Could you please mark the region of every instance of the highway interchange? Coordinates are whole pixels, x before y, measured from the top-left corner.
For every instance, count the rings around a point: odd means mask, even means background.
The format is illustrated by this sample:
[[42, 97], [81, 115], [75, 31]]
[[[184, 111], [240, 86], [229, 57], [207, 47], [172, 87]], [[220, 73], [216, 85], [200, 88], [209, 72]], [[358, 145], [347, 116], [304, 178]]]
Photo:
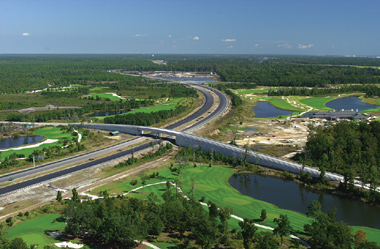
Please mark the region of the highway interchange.
[[[10, 178], [18, 179], [24, 177], [31, 177], [32, 175], [41, 174], [46, 171], [50, 171], [50, 173], [0, 188], [0, 196], [8, 194], [12, 192], [58, 178], [82, 170], [114, 160], [118, 158], [123, 157], [132, 153], [132, 151], [136, 152], [144, 150], [151, 146], [149, 142], [143, 144], [128, 150], [120, 151], [124, 148], [133, 144], [141, 143], [143, 141], [147, 139], [143, 137], [139, 137], [131, 140], [110, 146], [99, 150], [78, 155], [42, 165], [37, 167], [11, 173], [0, 176], [0, 183], [8, 182]], [[201, 92], [205, 99], [203, 106], [197, 111], [185, 118], [164, 128], [169, 129], [175, 129], [195, 120], [201, 119], [182, 131], [189, 132], [195, 130], [219, 116], [227, 109], [229, 101], [225, 95], [219, 91], [205, 86], [187, 84], [190, 86], [195, 88]], [[216, 109], [206, 117], [203, 116], [208, 112], [216, 101], [211, 93], [212, 90], [219, 98], [219, 102]], [[59, 170], [64, 166], [75, 164], [75, 163], [88, 160], [87, 162], [71, 167]], [[101, 157], [101, 156], [115, 152], [118, 151], [117, 153], [94, 160], [88, 161], [89, 159]], [[53, 172], [55, 168], [57, 170]]]

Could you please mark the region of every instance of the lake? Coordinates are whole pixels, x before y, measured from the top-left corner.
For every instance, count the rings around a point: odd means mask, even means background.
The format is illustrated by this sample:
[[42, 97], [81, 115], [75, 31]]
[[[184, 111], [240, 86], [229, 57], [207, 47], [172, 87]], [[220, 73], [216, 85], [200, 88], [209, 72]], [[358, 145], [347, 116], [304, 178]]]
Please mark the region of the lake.
[[338, 111], [343, 110], [341, 109], [347, 110], [351, 110], [351, 109], [360, 111], [364, 110], [377, 108], [379, 106], [372, 105], [364, 102], [359, 98], [355, 96], [348, 96], [350, 97], [345, 97], [332, 100], [326, 103], [325, 106], [335, 110]]
[[129, 111], [115, 111], [103, 112], [99, 111], [101, 112], [94, 112], [94, 115], [93, 113], [92, 117], [107, 116], [119, 114], [126, 113]]
[[277, 117], [280, 115], [285, 116], [293, 113], [292, 111], [282, 110], [277, 108], [273, 106], [267, 102], [258, 102], [257, 106], [256, 106], [252, 108], [255, 113], [255, 118], [262, 118]]
[[27, 144], [36, 143], [40, 141], [45, 137], [42, 136], [25, 136], [27, 137], [11, 138], [0, 139], [0, 149], [5, 149], [14, 147], [18, 147]]
[[357, 200], [348, 199], [343, 197], [331, 195], [318, 191], [308, 189], [301, 185], [294, 182], [286, 181], [279, 178], [259, 176], [252, 174], [240, 174], [234, 175], [229, 179], [229, 184], [243, 194], [275, 205], [280, 208], [291, 210], [306, 214], [308, 204], [317, 199], [321, 204], [323, 212], [328, 212], [334, 205], [337, 209], [337, 221], [343, 220], [346, 223], [350, 225], [365, 226], [380, 229], [380, 208], [362, 202]]

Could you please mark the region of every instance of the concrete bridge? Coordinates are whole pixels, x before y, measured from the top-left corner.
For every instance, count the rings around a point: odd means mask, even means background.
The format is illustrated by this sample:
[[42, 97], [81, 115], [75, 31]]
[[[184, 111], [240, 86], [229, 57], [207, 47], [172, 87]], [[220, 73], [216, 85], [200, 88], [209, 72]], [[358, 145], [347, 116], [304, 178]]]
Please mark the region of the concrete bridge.
[[[117, 124], [102, 124], [98, 123], [80, 124], [77, 123], [76, 126], [83, 126], [88, 128], [112, 131], [117, 131], [134, 135], [141, 135], [149, 132], [153, 135], [159, 137], [163, 134], [175, 137], [176, 144], [185, 147], [202, 148], [202, 150], [207, 151], [211, 150], [231, 157], [232, 156], [236, 158], [242, 158], [247, 157], [247, 161], [266, 167], [286, 171], [293, 173], [299, 174], [303, 169], [305, 173], [309, 173], [314, 177], [319, 177], [320, 173], [318, 169], [306, 166], [271, 156], [253, 151], [246, 151], [245, 149], [232, 145], [184, 132], [161, 128], [141, 126]], [[343, 176], [334, 173], [326, 172], [325, 178], [334, 181], [343, 181]]]

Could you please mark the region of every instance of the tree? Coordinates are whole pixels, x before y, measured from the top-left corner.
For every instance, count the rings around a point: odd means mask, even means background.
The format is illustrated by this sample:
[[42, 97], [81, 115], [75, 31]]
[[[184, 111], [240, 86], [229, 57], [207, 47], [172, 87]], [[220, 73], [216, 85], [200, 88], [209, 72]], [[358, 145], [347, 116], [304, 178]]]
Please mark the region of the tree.
[[254, 235], [258, 228], [255, 226], [254, 221], [253, 219], [250, 220], [246, 218], [244, 218], [244, 221], [241, 221], [238, 223], [242, 230], [243, 241], [244, 247], [245, 249], [249, 249], [252, 243], [252, 240]]
[[355, 248], [356, 248], [360, 246], [360, 244], [364, 243], [369, 240], [367, 239], [366, 234], [363, 230], [359, 230], [355, 233], [354, 237], [355, 241], [354, 244], [355, 242]]
[[56, 200], [59, 202], [63, 201], [62, 200], [62, 195], [61, 191], [58, 191], [57, 194]]
[[196, 183], [196, 179], [194, 177], [192, 180], [191, 186], [191, 190], [192, 198], [194, 198], [195, 188]]
[[73, 202], [80, 202], [80, 200], [78, 192], [77, 192], [76, 188], [73, 188], [72, 191], [73, 196], [72, 199]]
[[262, 221], [266, 221], [265, 220], [267, 217], [267, 213], [265, 209], [262, 209], [261, 212], [260, 218]]
[[109, 196], [109, 192], [106, 190], [105, 189], [102, 193], [104, 198], [108, 198]]
[[228, 221], [231, 217], [232, 212], [233, 214], [232, 208], [228, 207], [222, 208], [224, 207], [220, 207], [218, 211], [219, 221], [220, 219], [221, 224], [218, 226], [221, 234], [222, 234], [221, 243], [225, 244], [227, 242], [228, 234]]
[[310, 236], [309, 244], [314, 248], [319, 249], [327, 249], [339, 247], [340, 248], [351, 248], [352, 242], [353, 242], [352, 229], [348, 225], [343, 222], [336, 222], [335, 220], [336, 208], [331, 209], [327, 214], [320, 210], [321, 206], [318, 201], [313, 201], [308, 207], [309, 210], [306, 215], [316, 217], [310, 224], [305, 224], [304, 227], [305, 232]]
[[280, 217], [273, 220], [273, 222], [277, 224], [277, 226], [273, 231], [273, 232], [275, 235], [279, 235], [281, 239], [281, 244], [283, 244], [283, 237], [286, 236], [291, 233], [293, 229], [292, 228], [290, 224], [290, 220], [288, 219], [287, 215], [284, 215], [280, 214]]
[[14, 239], [10, 241], [9, 246], [6, 248], [11, 249], [29, 249], [29, 248], [25, 242], [22, 238], [14, 238]]
[[255, 249], [277, 249], [278, 247], [276, 240], [275, 241], [273, 233], [269, 232], [262, 232], [257, 235], [258, 240], [256, 244], [255, 242]]

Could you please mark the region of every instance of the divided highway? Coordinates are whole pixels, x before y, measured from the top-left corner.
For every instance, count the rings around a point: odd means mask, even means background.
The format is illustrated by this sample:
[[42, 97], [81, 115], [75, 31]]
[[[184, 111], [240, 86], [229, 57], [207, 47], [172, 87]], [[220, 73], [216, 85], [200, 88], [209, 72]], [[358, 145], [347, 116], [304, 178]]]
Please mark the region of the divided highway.
[[[136, 152], [150, 147], [150, 143], [146, 143], [131, 149], [127, 150], [99, 159], [61, 170], [28, 180], [8, 186], [0, 188], [0, 196], [25, 188], [58, 178], [68, 174], [89, 168], [118, 158], [132, 153], [132, 151]], [[223, 113], [227, 109], [229, 101], [227, 97], [221, 92], [208, 87], [188, 84], [200, 91], [205, 96], [205, 101], [202, 107], [197, 111], [191, 115], [169, 126], [165, 127], [167, 129], [175, 129], [185, 124], [201, 117], [207, 113], [214, 104], [214, 99], [210, 91], [213, 91], [218, 97], [220, 101], [218, 107], [208, 116], [197, 122], [182, 131], [192, 131], [205, 124], [211, 121]], [[136, 138], [131, 140], [92, 152], [79, 155], [42, 165], [35, 168], [31, 168], [24, 170], [0, 176], [0, 183], [8, 181], [10, 177], [15, 179], [42, 172], [59, 167], [76, 163], [76, 162], [93, 158], [116, 151], [135, 142], [139, 139], [143, 141], [147, 138]]]

